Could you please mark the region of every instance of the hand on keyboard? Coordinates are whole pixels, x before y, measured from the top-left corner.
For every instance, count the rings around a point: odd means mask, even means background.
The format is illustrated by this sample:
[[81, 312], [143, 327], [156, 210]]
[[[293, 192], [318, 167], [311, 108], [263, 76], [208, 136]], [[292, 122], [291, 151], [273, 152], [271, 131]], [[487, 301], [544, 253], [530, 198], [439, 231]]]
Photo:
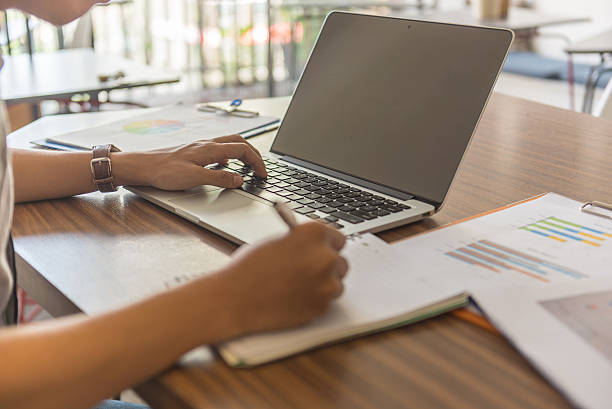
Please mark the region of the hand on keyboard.
[[239, 135], [231, 135], [209, 140], [197, 141], [192, 143], [172, 148], [140, 153], [128, 153], [137, 157], [133, 163], [137, 165], [132, 171], [132, 175], [141, 175], [137, 183], [125, 183], [131, 184], [151, 186], [166, 190], [182, 190], [201, 185], [213, 185], [222, 187], [233, 188], [241, 186], [243, 182], [242, 176], [235, 173], [220, 169], [213, 169], [203, 167], [213, 164], [226, 164], [229, 159], [237, 159], [252, 168], [255, 176], [265, 178], [267, 174], [264, 163], [259, 152]]

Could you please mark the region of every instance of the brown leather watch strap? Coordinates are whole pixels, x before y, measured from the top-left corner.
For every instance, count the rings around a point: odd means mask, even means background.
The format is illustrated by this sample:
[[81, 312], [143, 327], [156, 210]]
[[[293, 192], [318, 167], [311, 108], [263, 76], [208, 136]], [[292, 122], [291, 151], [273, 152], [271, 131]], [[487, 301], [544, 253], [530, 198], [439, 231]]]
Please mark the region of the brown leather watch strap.
[[117, 190], [117, 188], [113, 183], [112, 168], [110, 154], [112, 152], [121, 152], [118, 148], [110, 144], [108, 145], [98, 145], [93, 147], [93, 156], [90, 164], [93, 180], [100, 192], [112, 192]]

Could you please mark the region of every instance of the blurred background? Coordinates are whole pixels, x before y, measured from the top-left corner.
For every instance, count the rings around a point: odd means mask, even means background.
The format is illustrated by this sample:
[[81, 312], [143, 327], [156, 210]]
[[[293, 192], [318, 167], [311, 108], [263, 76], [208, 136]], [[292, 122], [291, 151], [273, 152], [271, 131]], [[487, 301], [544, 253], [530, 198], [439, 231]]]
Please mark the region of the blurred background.
[[[569, 109], [593, 111], [609, 78], [607, 48], [574, 53], [571, 47], [607, 34], [612, 48], [612, 3], [608, 0], [532, 0], [528, 1], [488, 0], [448, 0], [219, 0], [118, 0], [93, 7], [85, 16], [63, 27], [57, 27], [14, 10], [3, 13], [0, 28], [0, 40], [5, 66], [0, 74], [2, 99], [8, 102], [13, 130], [43, 115], [161, 105], [179, 102], [194, 102], [290, 95], [295, 87], [326, 14], [337, 9], [442, 21], [503, 26], [514, 29], [517, 35], [513, 49], [497, 87], [498, 91]], [[49, 83], [56, 81], [56, 89], [49, 89]], [[591, 101], [585, 107], [585, 96]], [[502, 9], [507, 2], [507, 15]]]

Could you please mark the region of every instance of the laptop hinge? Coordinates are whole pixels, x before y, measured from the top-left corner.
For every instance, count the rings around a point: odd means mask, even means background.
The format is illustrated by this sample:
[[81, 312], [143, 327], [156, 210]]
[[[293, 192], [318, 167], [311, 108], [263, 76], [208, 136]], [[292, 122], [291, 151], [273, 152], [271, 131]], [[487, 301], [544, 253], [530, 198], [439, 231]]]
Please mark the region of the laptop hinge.
[[325, 174], [344, 181], [391, 196], [400, 200], [409, 200], [414, 198], [413, 195], [403, 192], [371, 182], [358, 178], [335, 171], [318, 165], [288, 156], [282, 156], [280, 159], [286, 162], [301, 166], [317, 172]]

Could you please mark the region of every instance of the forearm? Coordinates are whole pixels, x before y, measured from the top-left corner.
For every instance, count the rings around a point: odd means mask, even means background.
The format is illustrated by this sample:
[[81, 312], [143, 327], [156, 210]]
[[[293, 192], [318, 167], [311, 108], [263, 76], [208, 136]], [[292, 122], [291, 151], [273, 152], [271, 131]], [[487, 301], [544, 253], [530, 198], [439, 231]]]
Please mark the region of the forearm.
[[[217, 169], [207, 169], [207, 165], [223, 163], [230, 159], [238, 159], [253, 168], [258, 177], [267, 177], [264, 163], [259, 153], [239, 135], [230, 135], [211, 140], [197, 141], [190, 144], [144, 152], [120, 152], [110, 153], [113, 181], [116, 186], [129, 185], [151, 186], [167, 190], [183, 190], [202, 185], [213, 185], [226, 188], [236, 188], [242, 184], [242, 178], [235, 173]], [[36, 150], [14, 149], [12, 155], [15, 184], [15, 201], [20, 202], [66, 197], [90, 192], [96, 190], [92, 177], [90, 167], [92, 152], [57, 152]]]
[[[65, 197], [91, 192], [97, 189], [93, 181], [90, 168], [91, 152], [60, 152], [13, 149], [12, 156], [15, 184], [15, 202], [22, 202]], [[142, 168], [135, 165], [144, 161], [140, 160], [134, 160], [134, 156], [146, 156], [146, 154], [122, 153], [114, 153], [111, 155], [113, 173], [116, 185], [131, 184], [143, 184], [144, 178]]]
[[98, 401], [144, 380], [173, 363], [183, 353], [199, 345], [216, 343], [238, 333], [232, 302], [231, 289], [224, 288], [219, 275], [213, 275], [134, 305], [94, 317], [78, 316], [3, 330], [0, 334], [0, 350], [3, 354], [0, 369], [0, 401], [3, 407], [20, 408], [44, 407], [49, 408], [82, 408], [92, 406]]

